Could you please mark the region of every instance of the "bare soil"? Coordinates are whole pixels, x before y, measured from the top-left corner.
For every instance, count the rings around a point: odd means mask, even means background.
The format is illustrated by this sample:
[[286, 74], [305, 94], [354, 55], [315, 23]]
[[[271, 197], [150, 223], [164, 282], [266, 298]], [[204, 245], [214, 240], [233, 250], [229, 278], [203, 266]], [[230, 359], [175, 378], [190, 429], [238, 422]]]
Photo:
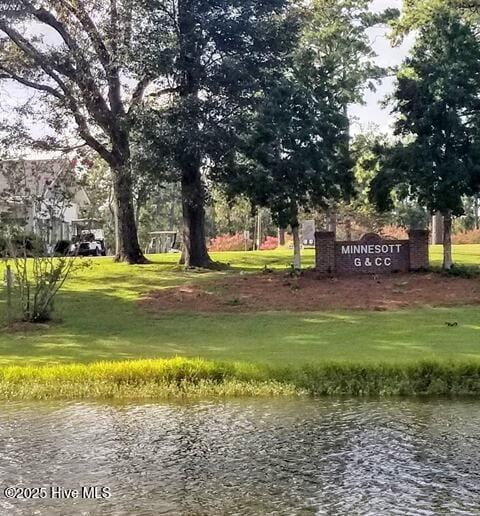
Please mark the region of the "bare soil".
[[480, 304], [480, 279], [448, 278], [435, 273], [329, 278], [319, 275], [313, 271], [308, 271], [298, 278], [293, 278], [282, 273], [258, 274], [249, 274], [229, 276], [215, 282], [190, 285], [150, 292], [140, 300], [141, 307], [150, 312], [221, 312], [234, 313], [266, 311], [319, 311], [337, 309], [372, 310], [384, 311], [423, 306], [447, 306]]
[[17, 322], [14, 322], [0, 329], [8, 333], [25, 333], [32, 332], [49, 329], [51, 325], [42, 323]]

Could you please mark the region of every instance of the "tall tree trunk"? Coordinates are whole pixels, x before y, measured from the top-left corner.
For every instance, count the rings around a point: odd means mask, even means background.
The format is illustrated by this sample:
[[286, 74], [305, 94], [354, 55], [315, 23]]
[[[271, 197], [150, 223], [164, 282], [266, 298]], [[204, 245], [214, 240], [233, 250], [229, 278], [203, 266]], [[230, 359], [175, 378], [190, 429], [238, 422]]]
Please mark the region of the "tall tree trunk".
[[257, 221], [257, 225], [256, 236], [257, 234], [256, 243], [256, 250], [260, 250], [261, 248], [263, 238], [262, 231], [262, 208], [258, 207]]
[[294, 250], [294, 257], [293, 266], [296, 271], [300, 271], [302, 267], [301, 260], [301, 246], [300, 237], [299, 224], [296, 220], [292, 225], [293, 244]]
[[124, 261], [130, 264], [142, 264], [147, 262], [140, 248], [135, 220], [135, 214], [133, 202], [131, 172], [128, 163], [123, 162], [112, 167], [112, 174], [113, 178], [116, 225], [118, 228], [116, 256], [116, 261]]
[[475, 228], [476, 230], [480, 229], [479, 207], [479, 199], [478, 195], [475, 195], [474, 198], [474, 220]]
[[333, 209], [328, 211], [328, 221], [327, 225], [328, 231], [330, 231], [336, 233], [337, 229], [337, 216], [336, 211]]
[[183, 229], [184, 249], [181, 261], [186, 267], [198, 267], [207, 268], [211, 266], [213, 262], [209, 256], [206, 243], [205, 226], [204, 191], [199, 167], [190, 165], [184, 167], [182, 175], [182, 198], [183, 220]]
[[352, 239], [352, 222], [350, 218], [347, 218], [345, 222], [345, 227], [346, 239], [347, 241], [351, 241]]
[[278, 231], [278, 240], [279, 246], [285, 246], [285, 228], [280, 228], [279, 226]]
[[432, 245], [439, 245], [443, 243], [444, 223], [442, 214], [440, 212], [436, 212], [432, 217]]
[[444, 256], [443, 261], [443, 266], [444, 270], [450, 270], [453, 264], [452, 253], [451, 233], [452, 231], [452, 216], [450, 211], [443, 215], [444, 222], [443, 229], [443, 252]]
[[206, 242], [205, 225], [205, 194], [201, 176], [202, 150], [200, 145], [201, 135], [200, 123], [201, 117], [199, 94], [200, 88], [200, 77], [202, 73], [201, 50], [202, 46], [198, 36], [200, 32], [198, 28], [199, 21], [191, 0], [178, 0], [177, 5], [178, 27], [180, 48], [178, 65], [182, 73], [179, 87], [180, 105], [183, 111], [182, 127], [179, 131], [188, 143], [187, 147], [182, 143], [177, 150], [177, 160], [182, 173], [182, 196], [184, 248], [181, 261], [187, 267], [210, 267], [213, 263], [208, 254]]

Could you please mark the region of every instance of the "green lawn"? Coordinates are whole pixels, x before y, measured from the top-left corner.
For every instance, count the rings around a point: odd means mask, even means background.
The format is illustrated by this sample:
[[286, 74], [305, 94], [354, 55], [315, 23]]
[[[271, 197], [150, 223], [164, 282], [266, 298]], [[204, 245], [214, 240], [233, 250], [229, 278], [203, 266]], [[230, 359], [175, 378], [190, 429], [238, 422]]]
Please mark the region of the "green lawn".
[[[57, 302], [58, 316], [64, 320], [48, 329], [26, 334], [0, 333], [0, 364], [42, 364], [182, 356], [267, 363], [274, 366], [313, 364], [326, 360], [366, 363], [428, 359], [480, 359], [480, 307], [470, 307], [446, 309], [428, 308], [390, 313], [381, 312], [281, 313], [190, 315], [181, 314], [152, 316], [142, 312], [135, 302], [141, 293], [186, 282], [198, 281], [233, 272], [204, 273], [180, 271], [175, 264], [177, 255], [151, 256], [153, 263], [144, 267], [112, 263], [111, 259], [96, 259], [92, 267], [71, 280]], [[255, 270], [265, 267], [286, 268], [290, 262], [290, 251], [254, 253], [227, 253], [214, 255], [215, 259], [230, 264], [235, 269]], [[455, 257], [459, 263], [471, 265], [480, 264], [480, 246], [460, 246], [455, 249]], [[433, 248], [431, 261], [437, 265], [441, 259], [441, 248]], [[313, 266], [314, 251], [305, 251], [304, 265]], [[445, 321], [457, 321], [458, 327], [446, 328]], [[3, 292], [0, 292], [2, 316], [4, 312]]]

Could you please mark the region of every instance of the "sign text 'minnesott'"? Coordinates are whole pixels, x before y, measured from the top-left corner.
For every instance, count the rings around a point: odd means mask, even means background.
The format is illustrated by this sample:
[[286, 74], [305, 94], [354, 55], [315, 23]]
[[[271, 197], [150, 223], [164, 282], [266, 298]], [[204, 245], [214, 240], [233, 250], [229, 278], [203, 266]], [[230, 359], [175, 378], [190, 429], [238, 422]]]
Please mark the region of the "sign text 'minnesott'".
[[321, 273], [338, 274], [370, 274], [400, 272], [406, 272], [410, 270], [428, 270], [428, 231], [420, 230], [410, 230], [409, 235], [409, 240], [390, 240], [373, 233], [365, 235], [358, 241], [350, 241], [336, 242], [335, 233], [329, 232], [316, 232], [316, 270]]

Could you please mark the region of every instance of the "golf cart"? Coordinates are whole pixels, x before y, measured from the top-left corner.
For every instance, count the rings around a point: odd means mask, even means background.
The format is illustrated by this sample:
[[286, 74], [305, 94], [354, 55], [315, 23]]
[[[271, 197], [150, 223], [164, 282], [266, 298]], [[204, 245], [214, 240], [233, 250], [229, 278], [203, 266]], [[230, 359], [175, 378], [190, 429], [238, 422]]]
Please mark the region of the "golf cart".
[[80, 256], [106, 256], [105, 242], [103, 229], [99, 229], [98, 226], [100, 222], [94, 219], [80, 219], [72, 222], [74, 229], [74, 235], [70, 249], [70, 254]]

